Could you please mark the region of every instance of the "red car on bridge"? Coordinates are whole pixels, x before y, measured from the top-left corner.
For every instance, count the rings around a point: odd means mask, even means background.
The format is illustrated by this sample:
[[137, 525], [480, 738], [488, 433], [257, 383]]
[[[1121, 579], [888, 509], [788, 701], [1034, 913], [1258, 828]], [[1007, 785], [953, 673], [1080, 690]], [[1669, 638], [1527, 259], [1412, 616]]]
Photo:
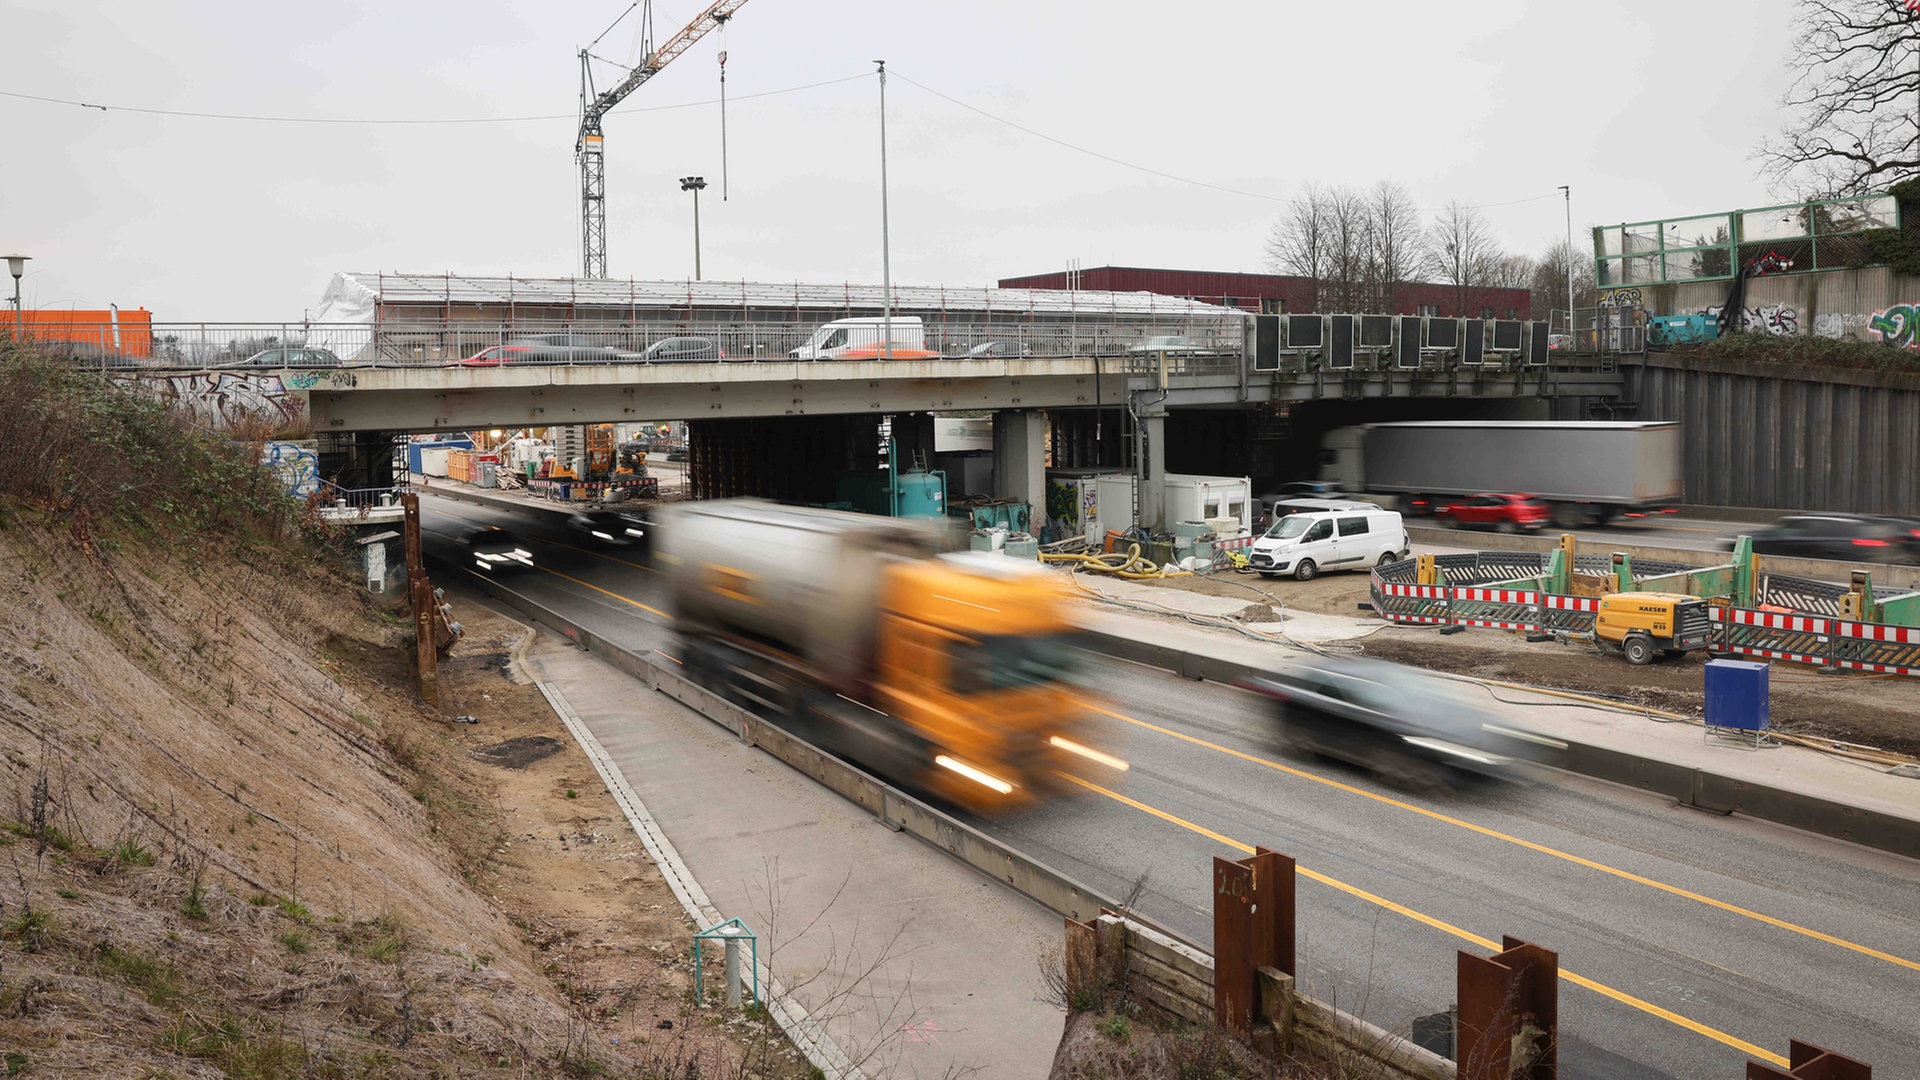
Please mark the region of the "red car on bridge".
[[1484, 528], [1504, 532], [1533, 531], [1544, 527], [1552, 519], [1549, 506], [1525, 494], [1506, 494], [1488, 493], [1443, 505], [1435, 510], [1436, 516], [1443, 516], [1454, 526], [1460, 528]]

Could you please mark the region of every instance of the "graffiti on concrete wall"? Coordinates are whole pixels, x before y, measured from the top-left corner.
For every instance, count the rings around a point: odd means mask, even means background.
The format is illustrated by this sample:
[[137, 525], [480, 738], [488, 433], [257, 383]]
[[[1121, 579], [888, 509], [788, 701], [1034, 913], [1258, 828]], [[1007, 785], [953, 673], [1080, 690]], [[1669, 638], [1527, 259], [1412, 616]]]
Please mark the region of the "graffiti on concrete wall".
[[1080, 506], [1076, 495], [1077, 485], [1054, 481], [1047, 484], [1046, 511], [1049, 525], [1060, 528], [1064, 532], [1078, 531], [1081, 526]]
[[1813, 324], [1813, 332], [1816, 336], [1836, 339], [1857, 336], [1855, 331], [1866, 330], [1869, 326], [1871, 317], [1865, 314], [1836, 312], [1823, 312], [1815, 317]]
[[1882, 342], [1897, 348], [1920, 349], [1920, 304], [1906, 302], [1875, 313], [1868, 322], [1868, 329]]
[[[1743, 309], [1740, 330], [1746, 332], [1763, 332], [1780, 336], [1791, 336], [1799, 333], [1797, 310], [1788, 305], [1769, 305]], [[1709, 317], [1718, 318], [1723, 308], [1717, 305], [1700, 309], [1695, 313]]]
[[1642, 291], [1636, 287], [1606, 289], [1601, 291], [1598, 301], [1598, 306], [1604, 308], [1635, 308], [1644, 306]]
[[157, 401], [201, 426], [222, 430], [249, 423], [295, 424], [305, 418], [307, 407], [305, 395], [287, 387], [278, 375], [205, 372], [154, 376], [121, 376], [118, 380], [138, 393]]
[[318, 489], [319, 480], [316, 444], [312, 441], [297, 442], [273, 441], [262, 445], [261, 463], [271, 469], [287, 494], [303, 499]]

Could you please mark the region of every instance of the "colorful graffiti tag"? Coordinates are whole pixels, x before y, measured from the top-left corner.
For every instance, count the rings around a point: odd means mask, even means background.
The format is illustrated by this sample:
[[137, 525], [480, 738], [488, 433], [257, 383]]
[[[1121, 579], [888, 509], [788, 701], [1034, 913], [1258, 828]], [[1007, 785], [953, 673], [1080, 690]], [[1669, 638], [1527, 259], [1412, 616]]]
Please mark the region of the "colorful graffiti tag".
[[[1763, 332], [1779, 336], [1790, 336], [1800, 333], [1797, 310], [1787, 305], [1770, 305], [1743, 309], [1740, 330], [1747, 332]], [[1697, 310], [1696, 314], [1717, 318], [1722, 310], [1722, 306], [1711, 306]]]
[[1823, 312], [1816, 316], [1813, 323], [1813, 332], [1816, 336], [1837, 339], [1853, 337], [1854, 331], [1868, 328], [1871, 316], [1857, 313]]
[[1641, 290], [1636, 287], [1623, 287], [1602, 290], [1598, 300], [1598, 306], [1604, 308], [1637, 308], [1643, 306], [1643, 298]]
[[1903, 303], [1875, 313], [1868, 322], [1868, 329], [1883, 343], [1897, 348], [1920, 349], [1920, 305], [1913, 303]]
[[274, 441], [262, 445], [261, 463], [273, 471], [288, 495], [304, 499], [319, 488], [317, 448], [313, 441], [296, 442]]
[[156, 401], [204, 427], [223, 431], [242, 424], [263, 421], [279, 424], [296, 424], [307, 416], [307, 397], [297, 390], [290, 390], [278, 375], [262, 374], [241, 375], [215, 372], [153, 376], [117, 375], [117, 381], [133, 392]]

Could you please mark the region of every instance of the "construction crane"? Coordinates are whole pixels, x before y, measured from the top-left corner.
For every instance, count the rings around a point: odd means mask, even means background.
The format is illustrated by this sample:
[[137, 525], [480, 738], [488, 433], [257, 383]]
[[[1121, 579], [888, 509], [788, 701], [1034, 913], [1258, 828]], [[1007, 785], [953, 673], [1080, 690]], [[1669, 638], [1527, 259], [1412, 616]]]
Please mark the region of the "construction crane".
[[651, 44], [651, 0], [645, 0], [642, 17], [641, 64], [632, 68], [619, 84], [602, 92], [595, 92], [588, 49], [581, 49], [581, 120], [575, 148], [581, 176], [583, 231], [583, 277], [600, 280], [607, 276], [602, 118], [630, 94], [713, 29], [721, 26], [748, 0], [717, 0], [655, 52]]

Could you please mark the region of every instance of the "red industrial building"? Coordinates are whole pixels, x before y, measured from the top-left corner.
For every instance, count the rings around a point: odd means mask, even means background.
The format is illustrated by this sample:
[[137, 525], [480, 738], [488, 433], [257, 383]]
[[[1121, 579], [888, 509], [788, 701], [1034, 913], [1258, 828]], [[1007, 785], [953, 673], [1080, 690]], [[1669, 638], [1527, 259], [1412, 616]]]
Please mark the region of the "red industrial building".
[[[1311, 279], [1297, 276], [1124, 267], [1101, 267], [1000, 279], [1001, 288], [1076, 289], [1120, 292], [1145, 292], [1270, 313], [1313, 313]], [[1531, 292], [1527, 289], [1476, 287], [1462, 291], [1447, 283], [1404, 283], [1395, 288], [1398, 310], [1383, 313], [1450, 317], [1473, 316], [1504, 319], [1530, 319]]]

